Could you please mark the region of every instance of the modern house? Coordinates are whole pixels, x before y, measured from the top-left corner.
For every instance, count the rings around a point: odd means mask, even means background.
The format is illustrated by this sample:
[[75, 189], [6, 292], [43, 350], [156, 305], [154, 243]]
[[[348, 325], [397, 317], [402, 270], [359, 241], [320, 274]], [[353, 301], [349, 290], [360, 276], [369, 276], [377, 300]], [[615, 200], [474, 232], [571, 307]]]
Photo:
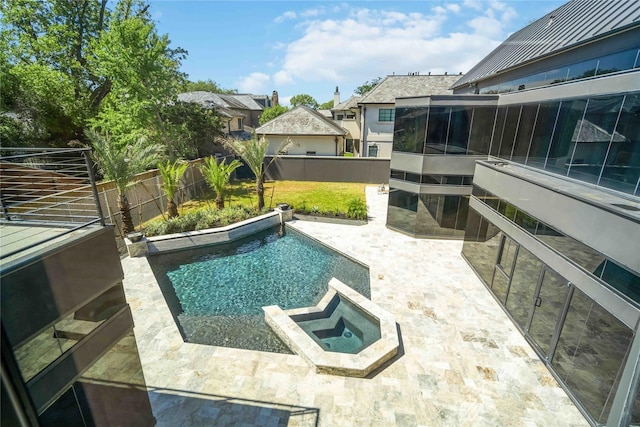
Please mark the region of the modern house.
[[452, 94], [451, 87], [460, 77], [455, 75], [420, 75], [416, 72], [408, 75], [392, 75], [388, 76], [356, 102], [361, 111], [360, 116], [360, 141], [357, 150], [361, 157], [374, 157], [391, 158], [395, 114], [396, 98], [414, 96], [422, 96]]
[[443, 96], [406, 97], [396, 101], [387, 227], [418, 237], [464, 239], [462, 255], [592, 425], [623, 426], [640, 424], [640, 10], [636, 1], [596, 2], [573, 0], [512, 35], [453, 85], [453, 95]]
[[114, 426], [155, 426], [133, 330], [133, 318], [121, 284], [124, 276], [112, 226], [105, 226], [88, 156], [88, 149], [3, 149], [0, 164], [2, 210], [0, 214], [0, 262], [2, 382], [2, 426]]
[[265, 137], [269, 142], [268, 154], [275, 154], [287, 138], [293, 140], [294, 144], [289, 147], [284, 154], [294, 155], [323, 156], [339, 156], [343, 154], [345, 146], [345, 137], [347, 131], [336, 125], [334, 121], [324, 116], [317, 111], [305, 106], [299, 106], [275, 118], [256, 129], [256, 134]]

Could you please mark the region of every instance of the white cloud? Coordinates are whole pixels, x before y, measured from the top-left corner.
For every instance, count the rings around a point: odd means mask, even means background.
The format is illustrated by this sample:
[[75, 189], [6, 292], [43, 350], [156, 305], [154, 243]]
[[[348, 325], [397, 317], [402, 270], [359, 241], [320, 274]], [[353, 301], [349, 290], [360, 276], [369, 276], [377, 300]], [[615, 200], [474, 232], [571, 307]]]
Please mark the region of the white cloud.
[[514, 9], [501, 2], [493, 1], [489, 3], [491, 7], [486, 10], [484, 15], [475, 17], [466, 23], [473, 29], [477, 35], [483, 35], [489, 37], [494, 37], [499, 38], [502, 34], [504, 30], [516, 16], [517, 14]]
[[293, 96], [279, 96], [278, 99], [280, 105], [285, 106], [290, 106], [290, 101], [292, 97]]
[[428, 13], [408, 13], [360, 8], [351, 10], [345, 18], [309, 20], [298, 25], [302, 33], [300, 37], [287, 45], [280, 70], [273, 74], [273, 82], [279, 87], [296, 83], [330, 81], [343, 85], [358, 85], [367, 80], [392, 73], [403, 74], [414, 71], [438, 73], [453, 73], [466, 72], [504, 39], [502, 20], [510, 8], [506, 6], [498, 12], [491, 9], [483, 14], [474, 13], [477, 17], [465, 10], [468, 31], [447, 30], [454, 27], [447, 20], [447, 14], [457, 11], [454, 3], [452, 8], [434, 8]]
[[261, 93], [265, 92], [267, 88], [267, 83], [271, 82], [271, 77], [265, 73], [255, 72], [240, 78], [237, 83], [238, 88], [240, 92], [249, 93]]
[[289, 84], [293, 82], [293, 80], [290, 74], [285, 71], [282, 70], [277, 72], [273, 75], [273, 79], [276, 85], [285, 85]]
[[286, 11], [281, 15], [275, 18], [273, 22], [279, 23], [283, 22], [287, 20], [294, 19], [298, 16], [297, 15], [294, 11]]
[[317, 8], [312, 8], [314, 9], [307, 9], [301, 12], [300, 11], [300, 16], [305, 17], [313, 17], [318, 16], [324, 13], [325, 12], [321, 9]]
[[483, 10], [483, 6], [481, 2], [477, 0], [465, 0], [462, 5], [466, 8], [481, 11]]
[[450, 3], [452, 4], [448, 4], [445, 6], [447, 10], [449, 10], [455, 13], [459, 13], [461, 9], [459, 4], [455, 3]]

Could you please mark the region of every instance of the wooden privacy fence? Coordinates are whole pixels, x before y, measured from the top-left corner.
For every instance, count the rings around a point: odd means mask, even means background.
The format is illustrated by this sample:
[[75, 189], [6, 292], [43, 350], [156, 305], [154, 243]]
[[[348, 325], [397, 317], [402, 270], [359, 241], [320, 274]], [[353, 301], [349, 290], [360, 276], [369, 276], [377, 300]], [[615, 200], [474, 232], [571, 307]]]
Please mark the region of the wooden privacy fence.
[[[158, 170], [154, 169], [135, 176], [133, 184], [125, 191], [129, 204], [134, 225], [137, 229], [141, 224], [166, 212], [167, 202], [162, 186], [162, 178]], [[174, 198], [178, 205], [202, 195], [208, 188], [199, 167], [203, 160], [199, 159], [190, 162]], [[122, 237], [122, 220], [117, 201], [118, 193], [115, 184], [111, 181], [97, 183], [98, 194], [100, 199], [103, 216], [106, 222], [114, 225], [118, 234]]]

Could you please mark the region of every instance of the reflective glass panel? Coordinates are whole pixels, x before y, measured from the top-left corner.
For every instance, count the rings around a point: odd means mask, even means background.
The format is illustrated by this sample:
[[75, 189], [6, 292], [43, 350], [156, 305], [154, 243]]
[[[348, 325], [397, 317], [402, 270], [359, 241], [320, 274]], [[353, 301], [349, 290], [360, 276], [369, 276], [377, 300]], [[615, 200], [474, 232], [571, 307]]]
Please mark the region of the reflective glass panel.
[[389, 193], [388, 211], [387, 218], [387, 225], [406, 232], [410, 234], [415, 234], [416, 214], [418, 207], [418, 194], [407, 192], [396, 189], [391, 189]]
[[474, 107], [472, 126], [470, 132], [470, 136], [468, 148], [468, 153], [484, 155], [488, 154], [491, 140], [496, 113], [496, 107]]
[[473, 110], [471, 107], [452, 107], [451, 111], [448, 140], [447, 141], [446, 154], [466, 154], [469, 136], [471, 121]]
[[463, 245], [463, 253], [485, 284], [490, 285], [492, 282], [492, 278], [498, 250], [501, 241], [502, 235], [499, 229], [482, 217], [473, 209], [469, 209], [469, 216], [467, 222], [467, 232], [465, 235], [465, 241]]
[[640, 94], [635, 93], [625, 97], [613, 140], [608, 152], [599, 185], [610, 188], [630, 194], [640, 195], [638, 183], [640, 179]]
[[556, 121], [560, 104], [558, 102], [540, 104], [534, 131], [526, 163], [528, 165], [541, 168], [544, 167], [545, 160], [548, 152]]
[[514, 144], [516, 132], [517, 131], [521, 110], [521, 106], [510, 106], [507, 111], [505, 124], [503, 130], [501, 142], [498, 154], [500, 158], [510, 160]]
[[640, 387], [636, 394], [634, 403], [633, 404], [631, 415], [631, 425], [634, 426], [640, 426]]
[[545, 169], [559, 174], [566, 175], [573, 150], [572, 142], [579, 131], [587, 101], [583, 99], [577, 99], [570, 101], [563, 101], [561, 106], [560, 111], [548, 156], [545, 165]]
[[508, 288], [509, 280], [504, 274], [504, 273], [497, 268], [496, 267], [491, 288], [492, 291], [500, 302], [504, 304]]
[[532, 306], [534, 294], [538, 283], [539, 275], [541, 271], [542, 263], [539, 259], [530, 252], [521, 246], [519, 250], [515, 266], [512, 277], [506, 304], [507, 309], [516, 322], [522, 329], [526, 328]]
[[515, 138], [515, 142], [511, 160], [520, 163], [524, 164], [528, 154], [533, 132], [535, 125], [538, 106], [537, 104], [533, 105], [523, 105], [521, 113], [520, 120]]
[[579, 121], [571, 141], [570, 151], [574, 152], [570, 165], [569, 176], [585, 181], [593, 183], [597, 182], [608, 151], [611, 143], [617, 144], [625, 142], [625, 137], [614, 132], [622, 103], [623, 96], [603, 97], [590, 99], [583, 119]]
[[490, 151], [490, 155], [494, 156], [498, 156], [500, 150], [500, 146], [505, 126], [505, 121], [507, 113], [507, 107], [499, 107], [497, 110], [496, 121]]
[[534, 306], [534, 312], [529, 330], [529, 334], [541, 350], [543, 355], [548, 355], [552, 337], [555, 331], [558, 320], [565, 302], [568, 290], [567, 281], [551, 269], [546, 268], [544, 274], [538, 295], [536, 295]]
[[633, 49], [631, 50], [623, 51], [600, 58], [597, 70], [597, 75], [601, 75], [634, 68], [634, 64], [637, 56], [637, 49]]
[[428, 110], [427, 106], [419, 108], [415, 107], [408, 108], [406, 107], [397, 107], [394, 127], [393, 148], [394, 151], [418, 153], [422, 153], [426, 130], [426, 123]]
[[427, 134], [424, 154], [444, 154], [449, 126], [449, 107], [430, 107], [429, 112], [427, 128]]
[[585, 78], [594, 76], [595, 74], [598, 61], [597, 59], [592, 59], [575, 64], [571, 65], [567, 76], [567, 81], [572, 80]]
[[615, 392], [614, 386], [622, 370], [633, 336], [632, 330], [578, 289], [575, 288], [552, 363], [557, 372], [571, 390], [580, 400], [586, 409], [597, 422], [606, 423]]

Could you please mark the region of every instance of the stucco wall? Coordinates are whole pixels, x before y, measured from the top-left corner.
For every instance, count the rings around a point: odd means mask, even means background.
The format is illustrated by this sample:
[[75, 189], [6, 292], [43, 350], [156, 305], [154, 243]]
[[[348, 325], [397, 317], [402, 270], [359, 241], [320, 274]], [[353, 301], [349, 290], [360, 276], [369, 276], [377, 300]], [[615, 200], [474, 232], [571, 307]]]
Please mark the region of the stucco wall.
[[[305, 155], [309, 152], [315, 152], [315, 155], [322, 156], [335, 156], [343, 152], [344, 148], [344, 137], [338, 137], [338, 143], [335, 142], [335, 136], [301, 136], [296, 135], [289, 137], [294, 141], [294, 145], [290, 146], [286, 152], [290, 155]], [[268, 154], [275, 154], [287, 136], [279, 135], [265, 135], [269, 143]]]

